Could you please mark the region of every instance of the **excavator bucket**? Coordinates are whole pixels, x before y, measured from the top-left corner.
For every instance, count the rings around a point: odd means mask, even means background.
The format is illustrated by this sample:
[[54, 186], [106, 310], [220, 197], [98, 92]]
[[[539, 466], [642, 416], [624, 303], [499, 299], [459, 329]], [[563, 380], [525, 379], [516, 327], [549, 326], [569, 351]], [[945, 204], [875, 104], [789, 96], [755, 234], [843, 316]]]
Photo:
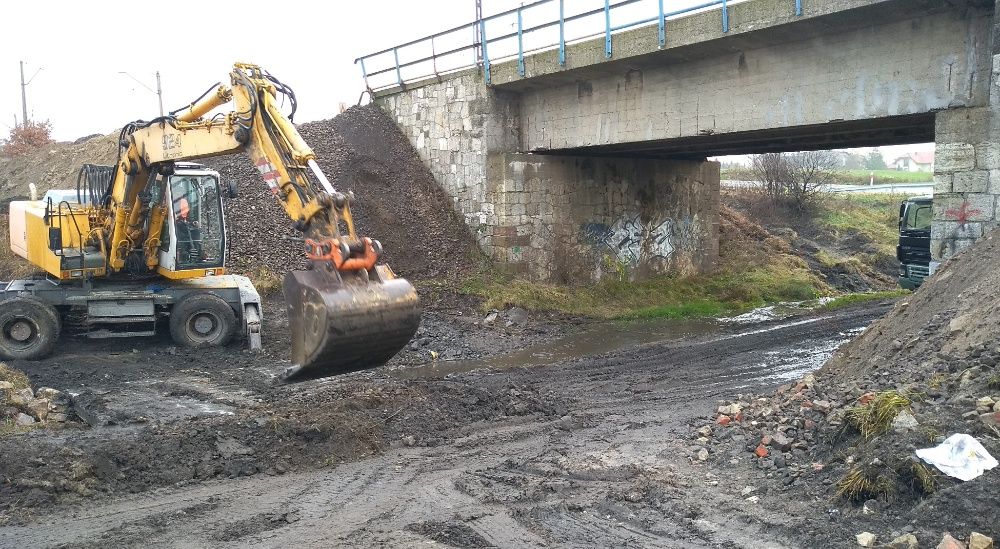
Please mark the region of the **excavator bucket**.
[[392, 271], [373, 270], [371, 277], [343, 276], [318, 265], [312, 270], [289, 272], [284, 279], [283, 290], [288, 306], [292, 345], [292, 365], [282, 375], [283, 381], [294, 382], [336, 375], [383, 365], [408, 343], [416, 331], [420, 321], [418, 298], [414, 287], [404, 279], [384, 275]]

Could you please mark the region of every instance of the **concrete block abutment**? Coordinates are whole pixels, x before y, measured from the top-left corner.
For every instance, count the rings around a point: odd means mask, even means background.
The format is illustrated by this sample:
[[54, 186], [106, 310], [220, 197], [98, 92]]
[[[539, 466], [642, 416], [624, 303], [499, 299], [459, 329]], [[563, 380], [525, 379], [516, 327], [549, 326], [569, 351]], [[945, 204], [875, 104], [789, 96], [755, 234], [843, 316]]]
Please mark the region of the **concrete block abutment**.
[[571, 283], [608, 277], [637, 280], [664, 273], [694, 274], [712, 269], [718, 257], [718, 232], [720, 169], [717, 162], [498, 153], [489, 156], [488, 185], [489, 214], [479, 229], [483, 246], [495, 260], [534, 279]]

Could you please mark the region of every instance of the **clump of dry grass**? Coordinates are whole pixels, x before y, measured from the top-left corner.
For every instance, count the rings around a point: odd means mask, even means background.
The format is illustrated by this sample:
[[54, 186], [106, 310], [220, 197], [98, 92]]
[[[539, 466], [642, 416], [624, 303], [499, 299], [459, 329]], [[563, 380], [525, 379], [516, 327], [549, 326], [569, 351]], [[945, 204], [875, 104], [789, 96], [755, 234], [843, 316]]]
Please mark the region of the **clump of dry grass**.
[[896, 480], [895, 473], [890, 469], [883, 466], [878, 462], [863, 466], [855, 465], [837, 484], [836, 496], [853, 501], [865, 501], [869, 499], [876, 499], [884, 501], [890, 501], [896, 497]]
[[247, 275], [251, 281], [262, 296], [271, 295], [280, 291], [282, 286], [282, 277], [265, 267], [260, 267]]
[[29, 387], [30, 387], [30, 380], [24, 373], [18, 370], [11, 368], [4, 363], [0, 362], [0, 381], [5, 381], [11, 383], [15, 391]]
[[870, 440], [875, 437], [888, 431], [899, 412], [908, 407], [912, 403], [908, 398], [895, 391], [886, 391], [876, 394], [869, 403], [849, 409], [845, 417], [847, 423], [859, 431], [866, 440]]

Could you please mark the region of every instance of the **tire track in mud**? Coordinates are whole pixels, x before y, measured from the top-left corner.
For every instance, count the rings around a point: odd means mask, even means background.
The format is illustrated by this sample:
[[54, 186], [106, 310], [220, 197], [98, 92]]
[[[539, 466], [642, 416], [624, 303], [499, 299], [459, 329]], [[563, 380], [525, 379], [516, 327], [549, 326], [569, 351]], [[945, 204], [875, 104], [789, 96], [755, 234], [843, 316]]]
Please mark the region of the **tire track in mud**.
[[38, 547], [64, 544], [70, 547], [174, 547], [195, 545], [211, 538], [217, 547], [345, 547], [410, 546], [435, 541], [445, 545], [515, 547], [542, 546], [697, 547], [795, 547], [794, 542], [779, 540], [768, 528], [782, 519], [741, 515], [741, 501], [727, 492], [733, 487], [706, 484], [708, 470], [683, 457], [688, 440], [679, 437], [691, 421], [714, 408], [716, 396], [744, 389], [748, 392], [775, 384], [769, 365], [790, 356], [797, 349], [819, 348], [824, 356], [850, 331], [866, 325], [886, 312], [883, 305], [828, 313], [805, 322], [770, 323], [762, 328], [731, 328], [731, 332], [638, 347], [547, 366], [498, 371], [476, 371], [450, 376], [447, 382], [472, 386], [496, 385], [509, 378], [538, 389], [539, 394], [569, 399], [568, 413], [559, 419], [541, 415], [497, 418], [461, 424], [444, 444], [432, 448], [396, 446], [379, 455], [326, 470], [208, 482], [193, 486], [169, 488], [115, 502], [92, 502], [83, 507], [62, 508], [28, 525], [0, 529], [0, 546]]

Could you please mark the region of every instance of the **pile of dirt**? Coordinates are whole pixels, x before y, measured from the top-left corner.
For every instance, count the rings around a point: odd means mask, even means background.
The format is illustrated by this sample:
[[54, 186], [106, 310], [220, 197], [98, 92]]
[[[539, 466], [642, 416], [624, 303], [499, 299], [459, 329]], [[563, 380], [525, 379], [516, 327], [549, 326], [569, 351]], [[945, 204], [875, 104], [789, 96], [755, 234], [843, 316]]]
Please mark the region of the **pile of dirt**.
[[103, 136], [91, 136], [87, 139], [70, 142], [53, 143], [27, 155], [12, 158], [0, 157], [0, 205], [6, 211], [6, 204], [11, 200], [28, 197], [28, 185], [34, 182], [40, 195], [51, 188], [75, 189], [81, 165], [85, 163], [108, 165], [114, 164], [117, 156], [117, 134]]
[[[886, 540], [913, 533], [924, 544], [937, 542], [945, 531], [965, 539], [972, 532], [996, 532], [995, 518], [982, 510], [995, 508], [995, 495], [1000, 488], [1000, 471], [994, 470], [966, 483], [947, 476], [916, 457], [915, 450], [935, 446], [956, 432], [972, 435], [994, 456], [1000, 456], [1000, 307], [995, 294], [1000, 281], [1000, 234], [993, 233], [946, 264], [915, 293], [899, 302], [892, 311], [842, 348], [817, 372], [766, 395], [741, 395], [732, 401], [721, 401], [709, 424], [698, 423], [692, 457], [719, 465], [735, 478], [743, 477], [751, 484], [744, 495], [755, 502], [760, 494], [777, 492], [829, 516], [830, 521], [794, 525], [811, 546], [842, 546], [858, 532], [869, 531]], [[751, 465], [748, 469], [734, 468], [739, 464]]]
[[[353, 107], [333, 119], [300, 125], [299, 132], [316, 153], [319, 164], [335, 188], [344, 192], [354, 191], [357, 201], [352, 209], [359, 234], [378, 239], [384, 245], [386, 262], [400, 275], [419, 281], [453, 279], [470, 271], [480, 253], [467, 227], [454, 211], [446, 194], [441, 190], [408, 141], [392, 120], [375, 105]], [[301, 245], [284, 237], [296, 236], [286, 216], [246, 156], [242, 154], [205, 161], [225, 178], [239, 181], [240, 197], [228, 203], [231, 265], [239, 272], [248, 272], [263, 269], [279, 275], [302, 264]]]

